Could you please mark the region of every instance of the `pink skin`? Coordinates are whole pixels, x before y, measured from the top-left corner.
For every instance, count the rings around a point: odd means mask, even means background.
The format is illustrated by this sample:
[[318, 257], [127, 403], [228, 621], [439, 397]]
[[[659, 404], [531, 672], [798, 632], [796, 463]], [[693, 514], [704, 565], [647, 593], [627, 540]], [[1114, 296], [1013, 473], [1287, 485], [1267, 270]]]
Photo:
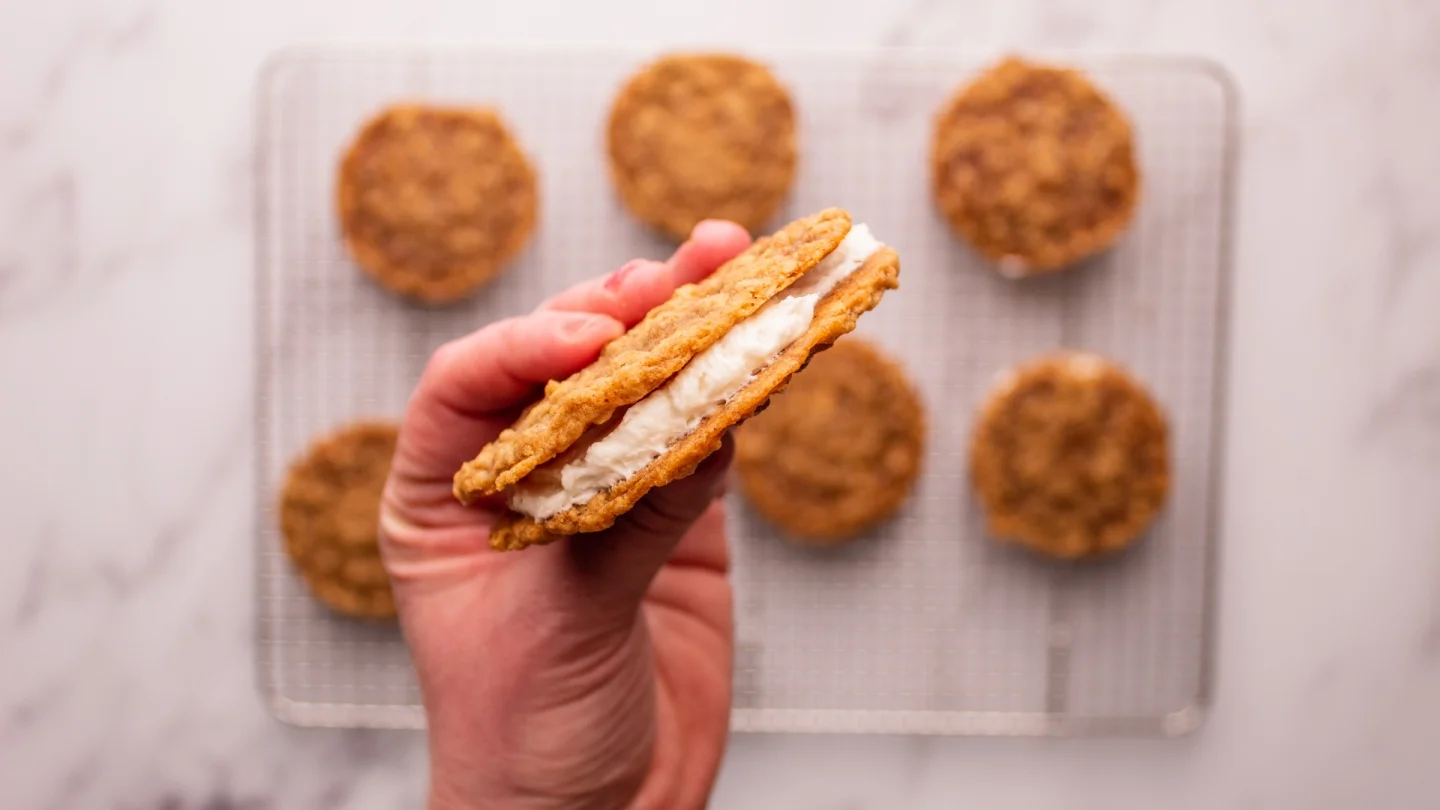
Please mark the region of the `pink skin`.
[[733, 630], [723, 511], [716, 502], [732, 452], [729, 441], [693, 475], [654, 491], [609, 530], [515, 553], [493, 552], [486, 543], [499, 503], [462, 507], [451, 496], [452, 474], [508, 425], [549, 379], [562, 378], [592, 362], [604, 345], [668, 298], [677, 286], [703, 278], [751, 243], [743, 228], [729, 223], [705, 221], [666, 263], [636, 260], [617, 271], [562, 292], [528, 315], [501, 321], [443, 346], [433, 355], [406, 410], [381, 512], [382, 546], [419, 678], [429, 725], [432, 808], [703, 808], [720, 764], [728, 726]]

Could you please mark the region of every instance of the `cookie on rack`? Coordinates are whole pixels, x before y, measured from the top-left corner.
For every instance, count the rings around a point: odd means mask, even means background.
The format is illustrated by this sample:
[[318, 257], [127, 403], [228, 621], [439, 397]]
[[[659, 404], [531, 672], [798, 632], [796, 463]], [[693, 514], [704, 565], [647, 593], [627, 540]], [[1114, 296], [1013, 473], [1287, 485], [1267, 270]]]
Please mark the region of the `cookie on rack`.
[[937, 206], [955, 232], [1008, 276], [1017, 277], [1062, 270], [1113, 245], [1131, 223], [1142, 186], [1131, 124], [1114, 102], [1079, 71], [1037, 64], [1011, 57], [985, 71], [946, 102], [935, 119], [931, 148], [932, 191]]
[[737, 55], [721, 53], [680, 53], [666, 55], [644, 66], [627, 81], [612, 104], [607, 131], [607, 149], [611, 176], [622, 202], [638, 219], [679, 241], [685, 239], [697, 222], [711, 217], [735, 221], [753, 232], [763, 227], [780, 208], [792, 187], [797, 163], [796, 124], [790, 95], [765, 66]]
[[743, 494], [759, 513], [800, 544], [831, 545], [847, 541], [890, 517], [908, 497], [920, 471], [925, 449], [926, 421], [920, 398], [901, 366], [867, 341], [850, 335], [816, 356], [767, 407], [737, 431], [736, 469]]
[[446, 304], [461, 300], [497, 276], [528, 242], [537, 221], [538, 197], [535, 170], [500, 115], [493, 109], [401, 104], [386, 108], [362, 126], [340, 163], [336, 187], [336, 203], [342, 231], [352, 257], [369, 276], [396, 295], [427, 304]]
[[898, 285], [899, 257], [841, 209], [827, 209], [763, 238], [701, 282], [683, 286], [633, 328], [607, 345], [595, 362], [565, 380], [550, 382], [543, 397], [455, 475], [455, 496], [465, 504], [496, 494], [505, 497], [510, 510], [499, 518], [491, 535], [492, 547], [513, 550], [575, 534], [607, 529], [652, 489], [686, 476], [720, 445], [724, 433], [759, 409], [817, 351], [853, 329], [858, 318], [877, 304], [885, 291]]
[[378, 517], [381, 495], [395, 449], [398, 432], [396, 424], [385, 421], [361, 421], [348, 424], [317, 440], [291, 466], [280, 496], [279, 513], [285, 549], [313, 596], [340, 614], [367, 619], [388, 619], [397, 615], [389, 580], [382, 563], [378, 545]]
[[1156, 401], [1134, 377], [1110, 360], [1091, 353], [1061, 352], [1042, 357], [1003, 374], [983, 405], [973, 435], [970, 463], [973, 485], [986, 512], [990, 531], [1002, 540], [1017, 543], [1053, 557], [1069, 559], [1101, 556], [1119, 551], [1134, 542], [1155, 519], [1166, 499], [1171, 481], [1167, 423]]

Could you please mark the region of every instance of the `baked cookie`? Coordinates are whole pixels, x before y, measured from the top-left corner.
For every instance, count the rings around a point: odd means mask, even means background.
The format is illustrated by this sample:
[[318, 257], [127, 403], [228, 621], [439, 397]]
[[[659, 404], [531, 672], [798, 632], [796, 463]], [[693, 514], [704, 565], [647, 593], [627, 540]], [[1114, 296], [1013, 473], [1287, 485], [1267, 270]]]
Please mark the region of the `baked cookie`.
[[699, 221], [709, 218], [730, 219], [753, 231], [762, 228], [779, 209], [791, 187], [796, 169], [796, 125], [790, 96], [765, 67], [733, 54], [676, 54], [663, 57], [639, 70], [624, 86], [613, 103], [608, 124], [607, 145], [611, 175], [623, 202], [638, 219], [681, 241]]
[[485, 108], [462, 109], [408, 104], [389, 107], [365, 124], [347, 150], [337, 174], [336, 201], [343, 234], [351, 254], [365, 272], [393, 293], [427, 304], [445, 304], [461, 299], [495, 277], [528, 240], [536, 223], [538, 199], [534, 169], [496, 112]]
[[396, 615], [395, 603], [378, 548], [378, 515], [381, 495], [395, 449], [398, 429], [392, 422], [368, 421], [349, 424], [317, 440], [291, 467], [280, 497], [279, 514], [286, 550], [314, 596], [337, 612], [360, 618], [385, 619]]
[[935, 121], [931, 151], [932, 191], [938, 207], [958, 235], [1012, 277], [1060, 270], [1111, 246], [1131, 222], [1141, 188], [1130, 123], [1117, 107], [1087, 79], [1075, 70], [1037, 65], [1009, 57], [961, 89], [941, 108]]
[[826, 546], [846, 540], [892, 515], [908, 495], [918, 475], [924, 452], [926, 425], [920, 399], [901, 368], [872, 345], [852, 335], [835, 343], [829, 350], [817, 355], [766, 408], [737, 431], [736, 469], [743, 493], [761, 514], [801, 542]]
[[971, 480], [988, 514], [989, 530], [999, 537], [1059, 558], [1091, 557], [1118, 551], [1131, 543], [1150, 525], [1165, 501], [1169, 485], [1169, 456], [1166, 421], [1156, 403], [1138, 382], [1118, 366], [1094, 354], [1067, 352], [1046, 356], [1004, 374], [981, 409], [971, 448]]
[[898, 284], [899, 258], [841, 209], [828, 209], [763, 238], [702, 282], [683, 287], [628, 332], [610, 343], [595, 363], [564, 381], [550, 382], [544, 397], [455, 475], [455, 495], [463, 502], [504, 493], [511, 511], [500, 518], [491, 534], [491, 546], [507, 550], [552, 541], [560, 536], [606, 529], [651, 489], [687, 475], [719, 446], [724, 433], [754, 412], [802, 366], [813, 352], [853, 329], [858, 317]]
[[672, 299], [651, 311], [644, 320], [605, 347], [596, 362], [565, 380], [548, 384], [545, 396], [460, 471], [456, 479], [456, 493], [464, 500], [498, 493], [575, 443], [591, 426], [607, 423], [618, 410], [638, 401], [679, 372], [684, 365], [838, 247], [851, 227], [850, 215], [839, 209], [829, 209], [791, 224], [770, 237], [760, 240], [699, 283], [680, 288]]

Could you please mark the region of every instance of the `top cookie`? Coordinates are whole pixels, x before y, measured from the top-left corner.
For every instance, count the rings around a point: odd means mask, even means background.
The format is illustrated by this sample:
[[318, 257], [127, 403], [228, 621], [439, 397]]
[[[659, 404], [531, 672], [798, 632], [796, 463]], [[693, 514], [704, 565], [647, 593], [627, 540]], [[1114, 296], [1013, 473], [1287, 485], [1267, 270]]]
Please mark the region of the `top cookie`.
[[850, 214], [840, 209], [829, 209], [796, 221], [769, 237], [758, 239], [751, 247], [700, 282], [679, 288], [670, 300], [652, 310], [641, 322], [607, 345], [595, 362], [563, 381], [550, 381], [542, 398], [455, 475], [455, 496], [466, 504], [483, 495], [495, 495], [575, 443], [590, 426], [608, 421], [618, 410], [636, 402], [674, 376], [695, 354], [709, 347], [733, 327], [806, 272], [837, 247], [851, 228]]
[[362, 618], [381, 619], [393, 617], [397, 612], [378, 546], [378, 518], [382, 490], [390, 469], [399, 428], [389, 421], [351, 423], [318, 440], [291, 466], [280, 497], [279, 514], [287, 552], [314, 595], [335, 611]]
[[869, 343], [852, 335], [836, 342], [829, 350], [817, 355], [766, 408], [737, 431], [736, 471], [745, 496], [765, 517], [802, 542], [828, 545], [848, 539], [889, 516], [904, 502], [919, 472], [924, 452], [925, 418], [919, 398], [902, 369]]
[[527, 241], [535, 225], [538, 204], [534, 170], [495, 111], [483, 108], [459, 109], [400, 104], [383, 111], [362, 128], [344, 156], [339, 171], [336, 194], [340, 222], [350, 251], [363, 270], [392, 292], [424, 303], [443, 304], [459, 300], [493, 278]]
[[1059, 270], [1110, 246], [1130, 223], [1139, 193], [1139, 175], [1135, 160], [1131, 126], [1115, 105], [1082, 75], [1072, 70], [1034, 65], [1012, 58], [993, 67], [960, 91], [938, 112], [932, 143], [932, 188], [937, 204], [955, 231], [1010, 276]]
[[1167, 427], [1158, 406], [1140, 384], [1115, 364], [1091, 354], [1065, 352], [1043, 357], [1007, 374], [983, 406], [971, 449], [971, 479], [986, 507], [991, 532], [1056, 557], [1072, 558], [1111, 553], [1127, 546], [1153, 521], [1164, 501], [1169, 484]]
[[684, 239], [698, 222], [709, 217], [735, 221], [752, 231], [760, 229], [777, 212], [793, 184], [796, 162], [796, 127], [790, 96], [765, 67], [738, 56], [719, 54], [680, 54], [666, 56], [644, 67], [626, 83], [613, 104], [608, 127], [608, 150], [611, 173], [622, 201], [639, 219], [677, 239]]

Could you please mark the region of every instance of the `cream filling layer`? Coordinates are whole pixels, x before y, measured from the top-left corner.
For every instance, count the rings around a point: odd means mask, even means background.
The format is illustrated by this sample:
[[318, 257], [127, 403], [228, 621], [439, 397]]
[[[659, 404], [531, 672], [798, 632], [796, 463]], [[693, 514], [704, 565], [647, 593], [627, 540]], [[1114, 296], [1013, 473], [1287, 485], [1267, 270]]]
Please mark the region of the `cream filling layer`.
[[698, 426], [703, 419], [729, 400], [810, 327], [818, 302], [883, 246], [864, 224], [855, 224], [837, 248], [790, 286], [728, 331], [721, 339], [697, 355], [671, 380], [629, 408], [614, 429], [561, 469], [559, 476], [531, 476], [518, 482], [508, 502], [513, 511], [542, 520], [588, 500], [639, 471]]

